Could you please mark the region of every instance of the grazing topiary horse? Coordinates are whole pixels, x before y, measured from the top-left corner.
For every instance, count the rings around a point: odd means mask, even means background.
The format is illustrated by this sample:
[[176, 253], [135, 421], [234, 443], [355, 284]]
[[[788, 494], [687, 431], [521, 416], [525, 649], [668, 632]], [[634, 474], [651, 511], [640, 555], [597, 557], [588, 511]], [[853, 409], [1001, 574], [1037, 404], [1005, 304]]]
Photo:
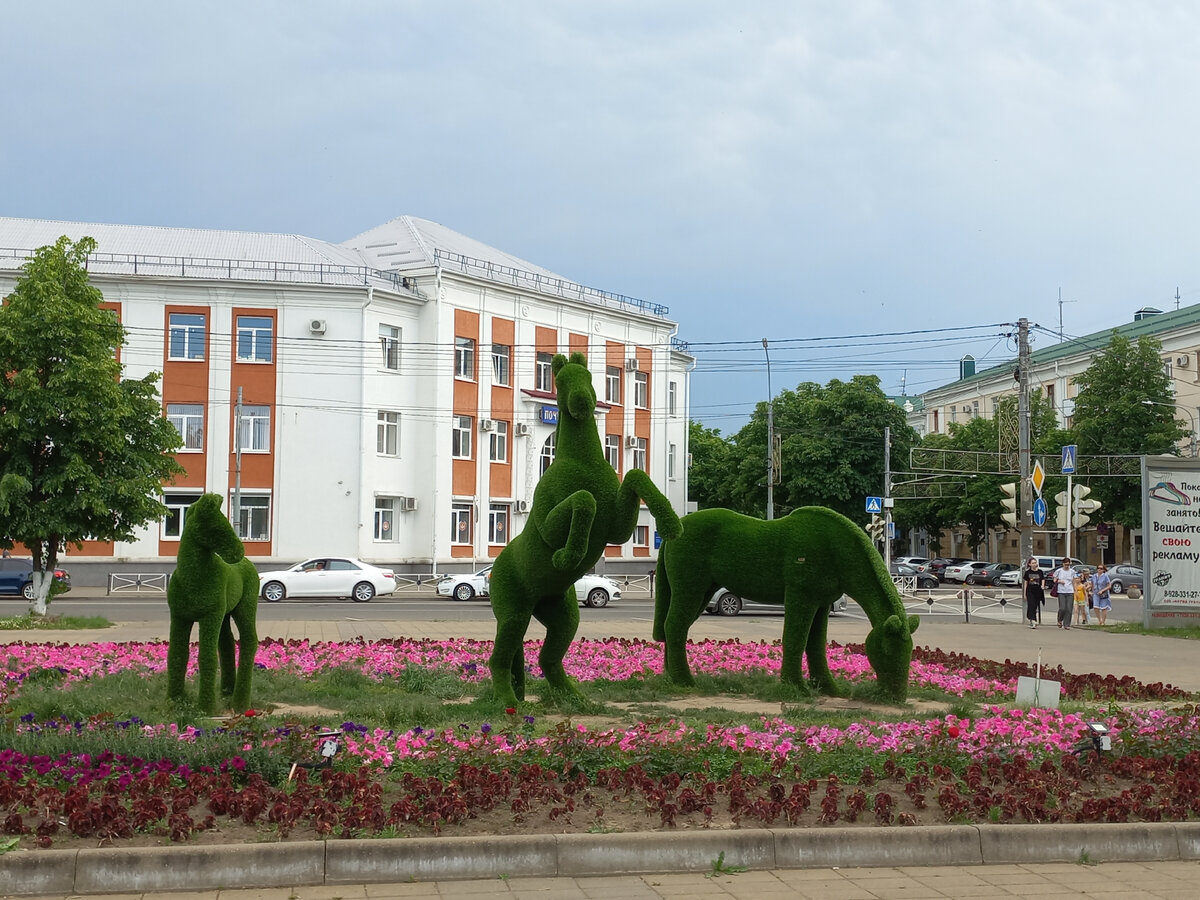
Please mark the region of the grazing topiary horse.
[[688, 631], [717, 589], [722, 586], [742, 598], [784, 606], [782, 681], [803, 686], [802, 655], [807, 657], [811, 683], [822, 693], [837, 694], [826, 656], [828, 615], [833, 604], [844, 592], [865, 610], [873, 628], [866, 640], [866, 652], [881, 691], [896, 701], [906, 699], [914, 633], [920, 619], [908, 615], [880, 556], [863, 529], [835, 511], [822, 507], [800, 507], [782, 519], [767, 521], [720, 509], [701, 510], [683, 517], [684, 537], [661, 548], [656, 575], [656, 596], [653, 638], [665, 644], [664, 672], [676, 683], [693, 684], [686, 653]]
[[[257, 649], [256, 616], [259, 582], [255, 567], [245, 556], [245, 548], [221, 510], [222, 498], [216, 494], [205, 494], [187, 509], [178, 552], [177, 566], [166, 591], [171, 620], [167, 664], [169, 699], [183, 698], [193, 622], [199, 624], [198, 703], [209, 715], [217, 711], [216, 674], [219, 659], [221, 675], [221, 692], [235, 712], [244, 712], [249, 706], [254, 661]], [[230, 622], [237, 626], [240, 651], [235, 669], [235, 645]]]
[[498, 555], [490, 576], [490, 598], [498, 629], [490, 662], [495, 698], [509, 706], [524, 698], [525, 670], [523, 642], [531, 617], [536, 617], [548, 631], [538, 660], [549, 686], [570, 693], [579, 693], [563, 669], [563, 659], [578, 628], [579, 614], [573, 583], [596, 563], [607, 545], [627, 542], [636, 527], [640, 500], [644, 499], [664, 540], [680, 534], [679, 518], [645, 471], [632, 468], [622, 481], [604, 456], [594, 416], [596, 397], [584, 355], [574, 352], [569, 360], [559, 353], [552, 361], [559, 407], [554, 460], [536, 485], [528, 524]]

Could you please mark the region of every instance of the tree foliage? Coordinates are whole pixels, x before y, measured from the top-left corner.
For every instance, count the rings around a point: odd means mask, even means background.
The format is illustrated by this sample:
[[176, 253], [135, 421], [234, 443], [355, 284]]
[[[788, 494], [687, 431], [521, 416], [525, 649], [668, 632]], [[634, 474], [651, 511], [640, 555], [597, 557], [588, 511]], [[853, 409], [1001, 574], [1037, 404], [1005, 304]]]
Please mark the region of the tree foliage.
[[177, 430], [163, 417], [156, 372], [138, 380], [122, 380], [116, 353], [125, 335], [113, 312], [101, 308], [102, 294], [89, 283], [85, 263], [96, 242], [86, 237], [74, 244], [64, 236], [53, 245], [39, 249], [24, 267], [21, 279], [0, 310], [0, 547], [24, 544], [33, 554], [37, 595], [34, 612], [44, 613], [52, 575], [61, 548], [87, 540], [130, 540], [135, 530], [166, 512], [158, 497], [163, 483], [182, 470], [169, 453], [181, 444]]
[[730, 443], [721, 436], [719, 429], [705, 427], [693, 419], [689, 424], [689, 450], [691, 461], [688, 473], [688, 489], [689, 499], [695, 501], [699, 508], [729, 507], [731, 503], [731, 477], [733, 469], [733, 449]]

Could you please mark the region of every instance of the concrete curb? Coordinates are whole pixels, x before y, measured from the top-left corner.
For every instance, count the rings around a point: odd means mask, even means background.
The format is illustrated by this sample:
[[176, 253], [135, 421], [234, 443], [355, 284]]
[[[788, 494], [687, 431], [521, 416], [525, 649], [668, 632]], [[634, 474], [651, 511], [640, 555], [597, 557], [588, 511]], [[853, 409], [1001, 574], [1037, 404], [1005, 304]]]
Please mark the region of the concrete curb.
[[285, 843], [118, 849], [15, 851], [4, 855], [0, 867], [0, 895], [88, 894], [122, 892], [177, 891], [496, 878], [502, 876], [575, 876], [708, 871], [722, 852], [725, 865], [752, 869], [956, 866], [999, 864], [1187, 860], [1200, 859], [1200, 822], [1171, 823], [939, 826], [781, 829], [482, 837], [312, 841]]

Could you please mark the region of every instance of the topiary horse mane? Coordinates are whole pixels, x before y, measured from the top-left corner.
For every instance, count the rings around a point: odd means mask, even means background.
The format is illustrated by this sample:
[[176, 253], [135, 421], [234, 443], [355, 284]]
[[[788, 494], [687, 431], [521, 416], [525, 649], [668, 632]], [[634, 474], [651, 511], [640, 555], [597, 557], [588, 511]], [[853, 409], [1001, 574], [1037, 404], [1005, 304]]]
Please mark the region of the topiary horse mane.
[[509, 706], [524, 697], [525, 673], [523, 642], [531, 617], [536, 617], [548, 631], [538, 660], [545, 678], [552, 688], [578, 694], [563, 667], [563, 659], [578, 628], [579, 611], [573, 583], [593, 567], [607, 545], [628, 542], [636, 526], [640, 501], [644, 499], [664, 540], [674, 538], [680, 531], [679, 518], [645, 471], [632, 468], [622, 480], [605, 458], [595, 420], [596, 396], [585, 356], [574, 352], [570, 358], [556, 354], [552, 363], [559, 407], [554, 459], [535, 487], [531, 513], [525, 528], [499, 554], [492, 569], [489, 591], [497, 626], [495, 645], [489, 662], [496, 699]]
[[[170, 614], [170, 633], [167, 662], [168, 698], [183, 699], [193, 622], [199, 624], [198, 703], [209, 715], [217, 710], [216, 673], [219, 660], [221, 691], [235, 712], [244, 712], [249, 706], [252, 677], [257, 647], [256, 616], [259, 581], [255, 567], [245, 556], [245, 548], [221, 510], [222, 498], [216, 494], [205, 494], [187, 509], [179, 545], [177, 567], [168, 585], [167, 598]], [[235, 668], [235, 645], [230, 622], [237, 625], [240, 650]]]

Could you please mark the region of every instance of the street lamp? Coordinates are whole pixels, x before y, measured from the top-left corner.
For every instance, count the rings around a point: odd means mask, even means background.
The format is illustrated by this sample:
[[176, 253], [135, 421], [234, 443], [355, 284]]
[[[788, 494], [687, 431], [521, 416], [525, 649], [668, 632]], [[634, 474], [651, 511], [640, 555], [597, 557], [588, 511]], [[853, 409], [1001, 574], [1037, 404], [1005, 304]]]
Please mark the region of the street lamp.
[[1181, 410], [1187, 414], [1192, 427], [1190, 438], [1190, 457], [1197, 457], [1197, 421], [1196, 417], [1189, 408], [1173, 403], [1145, 399], [1139, 402], [1143, 405], [1149, 406], [1158, 405]]
[[774, 467], [773, 396], [771, 388], [770, 363], [768, 345], [768, 339], [762, 338], [762, 344], [766, 358], [768, 386], [767, 447], [767, 486], [766, 519], [773, 520], [774, 507], [773, 500]]

